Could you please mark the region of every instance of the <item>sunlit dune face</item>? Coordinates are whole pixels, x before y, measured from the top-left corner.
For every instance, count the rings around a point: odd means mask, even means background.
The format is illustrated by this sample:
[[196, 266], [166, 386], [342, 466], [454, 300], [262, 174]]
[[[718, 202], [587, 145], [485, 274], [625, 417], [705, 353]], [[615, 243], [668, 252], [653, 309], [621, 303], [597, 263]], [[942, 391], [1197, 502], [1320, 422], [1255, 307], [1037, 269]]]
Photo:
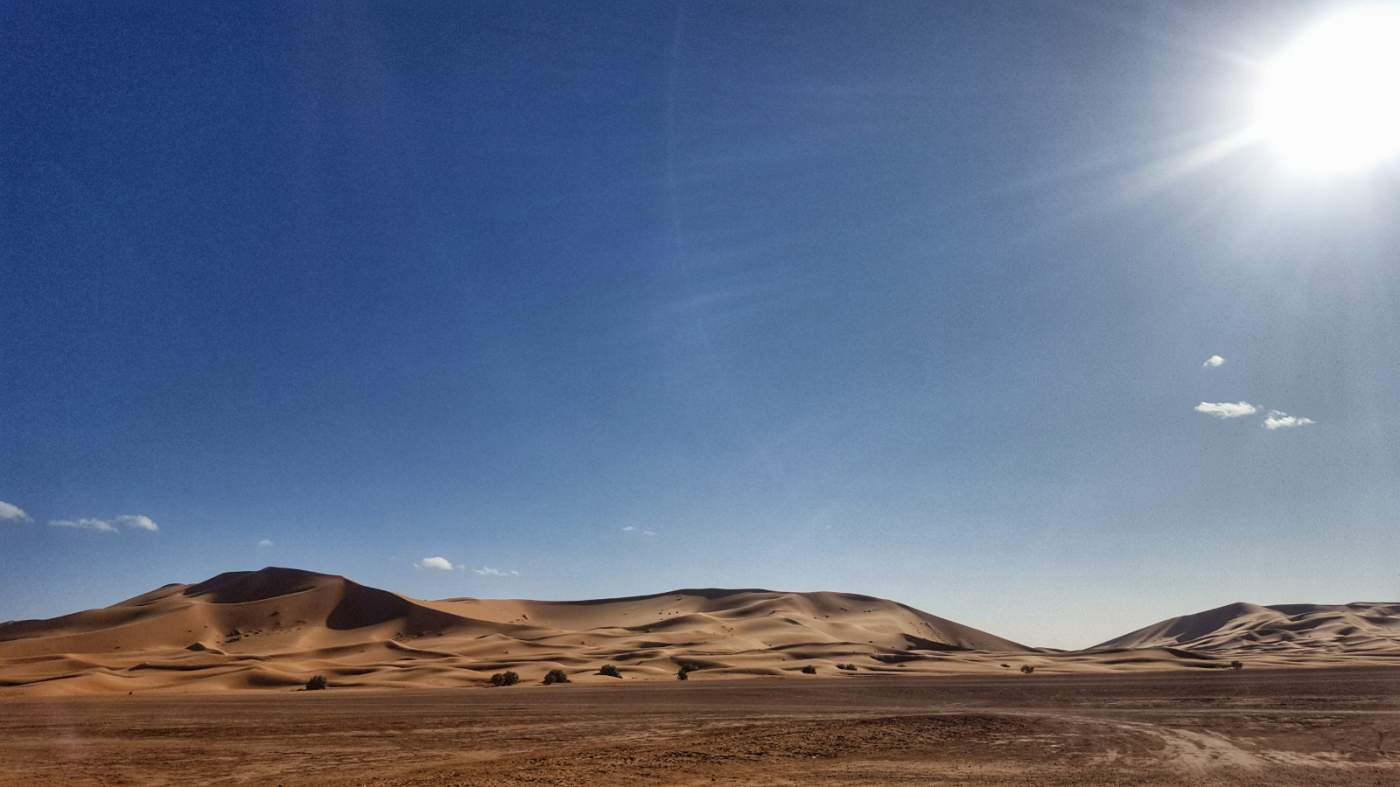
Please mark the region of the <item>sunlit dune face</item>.
[[1257, 131], [1290, 167], [1311, 172], [1357, 171], [1400, 154], [1400, 5], [1353, 10], [1329, 18], [1304, 34], [1268, 66], [1260, 97]]

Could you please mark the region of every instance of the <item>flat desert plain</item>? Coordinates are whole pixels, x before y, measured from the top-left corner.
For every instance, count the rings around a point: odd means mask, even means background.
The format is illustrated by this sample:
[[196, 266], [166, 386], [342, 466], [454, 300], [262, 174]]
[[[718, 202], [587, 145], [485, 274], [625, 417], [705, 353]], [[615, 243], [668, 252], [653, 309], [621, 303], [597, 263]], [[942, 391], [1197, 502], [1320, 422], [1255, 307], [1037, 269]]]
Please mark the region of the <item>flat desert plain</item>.
[[0, 784], [569, 785], [923, 784], [958, 785], [1400, 785], [1400, 670], [1383, 666], [1348, 669], [1147, 672], [1045, 675], [823, 677], [647, 681], [491, 688], [271, 690], [208, 694], [164, 693], [0, 699]]

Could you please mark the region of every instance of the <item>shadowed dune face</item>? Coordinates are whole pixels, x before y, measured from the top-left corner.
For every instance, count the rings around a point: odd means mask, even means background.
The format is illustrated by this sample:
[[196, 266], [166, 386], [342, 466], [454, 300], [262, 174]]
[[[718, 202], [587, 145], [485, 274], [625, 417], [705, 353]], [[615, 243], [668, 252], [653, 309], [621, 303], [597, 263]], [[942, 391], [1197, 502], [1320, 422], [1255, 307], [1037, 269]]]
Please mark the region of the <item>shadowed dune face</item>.
[[204, 582], [184, 587], [181, 595], [218, 604], [246, 604], [274, 599], [282, 599], [305, 593], [313, 593], [339, 598], [323, 622], [331, 630], [354, 630], [400, 620], [404, 621], [406, 633], [430, 628], [440, 630], [468, 622], [386, 591], [364, 586], [341, 577], [285, 568], [270, 567], [259, 571], [224, 573]]
[[194, 598], [206, 596], [214, 603], [244, 603], [303, 592], [335, 581], [340, 578], [294, 569], [269, 567], [258, 571], [227, 572], [200, 583], [184, 587], [182, 595]]
[[892, 601], [857, 594], [760, 590], [689, 589], [636, 597], [578, 601], [491, 600], [466, 598], [431, 601], [413, 599], [334, 576], [273, 566], [259, 571], [226, 573], [193, 585], [170, 584], [114, 605], [56, 618], [0, 624], [0, 693], [71, 694], [148, 690], [201, 692], [234, 689], [299, 687], [313, 674], [326, 674], [333, 686], [438, 687], [485, 685], [495, 671], [514, 670], [530, 683], [551, 670], [564, 670], [576, 682], [617, 680], [595, 677], [600, 665], [613, 664], [623, 679], [673, 680], [681, 664], [699, 665], [692, 678], [759, 676], [852, 676], [989, 672], [1016, 676], [1022, 666], [1061, 672], [1227, 667], [1232, 654], [1248, 652], [1256, 663], [1313, 665], [1356, 654], [1378, 661], [1400, 654], [1400, 604], [1230, 606], [1159, 623], [1087, 651], [1063, 653], [1038, 650]]

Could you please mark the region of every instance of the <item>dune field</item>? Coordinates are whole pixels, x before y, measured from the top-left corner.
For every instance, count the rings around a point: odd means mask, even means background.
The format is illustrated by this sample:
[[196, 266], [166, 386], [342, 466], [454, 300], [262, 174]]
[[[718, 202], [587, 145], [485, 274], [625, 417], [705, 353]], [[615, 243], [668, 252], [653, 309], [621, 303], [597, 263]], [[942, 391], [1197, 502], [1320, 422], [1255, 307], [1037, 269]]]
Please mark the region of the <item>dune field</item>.
[[[334, 687], [460, 687], [487, 685], [495, 672], [516, 671], [524, 683], [534, 683], [551, 670], [563, 670], [574, 683], [674, 679], [681, 665], [690, 665], [689, 679], [868, 675], [1014, 673], [1031, 666], [1042, 674], [1157, 669], [1222, 669], [1237, 659], [1252, 667], [1394, 664], [1400, 656], [1400, 604], [1290, 605], [1270, 607], [1236, 604], [1159, 623], [1082, 651], [1063, 652], [1030, 647], [884, 599], [845, 593], [788, 593], [763, 590], [691, 589], [638, 597], [564, 602], [464, 598], [424, 601], [365, 586], [341, 577], [272, 566], [258, 571], [226, 573], [193, 585], [171, 584], [111, 606], [51, 619], [0, 623], [0, 692], [13, 695], [72, 695], [135, 692], [215, 692], [239, 689], [296, 689], [319, 673]], [[619, 678], [597, 674], [604, 664], [615, 665]]]

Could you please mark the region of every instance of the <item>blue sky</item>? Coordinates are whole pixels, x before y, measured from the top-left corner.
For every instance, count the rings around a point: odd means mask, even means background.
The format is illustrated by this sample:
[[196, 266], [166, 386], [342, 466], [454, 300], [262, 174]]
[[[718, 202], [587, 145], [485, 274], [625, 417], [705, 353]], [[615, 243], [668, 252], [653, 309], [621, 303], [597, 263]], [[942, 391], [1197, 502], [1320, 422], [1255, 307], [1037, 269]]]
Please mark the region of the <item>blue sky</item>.
[[[0, 558], [0, 619], [48, 616], [109, 603], [164, 583], [271, 564], [324, 570], [416, 596], [602, 597], [701, 585], [880, 594], [1030, 644], [1082, 647], [1164, 617], [1230, 602], [1335, 602], [1400, 598], [1400, 320], [1400, 170], [1393, 161], [1356, 173], [1298, 175], [1258, 144], [1215, 150], [1245, 123], [1258, 65], [1319, 13], [1316, 5], [1281, 3], [643, 3], [208, 5], [178, 3], [4, 5], [0, 17], [0, 502]], [[1193, 407], [1247, 401], [1257, 413], [1224, 419]], [[1312, 421], [1265, 429], [1272, 409]], [[414, 566], [439, 555], [458, 569]]]

